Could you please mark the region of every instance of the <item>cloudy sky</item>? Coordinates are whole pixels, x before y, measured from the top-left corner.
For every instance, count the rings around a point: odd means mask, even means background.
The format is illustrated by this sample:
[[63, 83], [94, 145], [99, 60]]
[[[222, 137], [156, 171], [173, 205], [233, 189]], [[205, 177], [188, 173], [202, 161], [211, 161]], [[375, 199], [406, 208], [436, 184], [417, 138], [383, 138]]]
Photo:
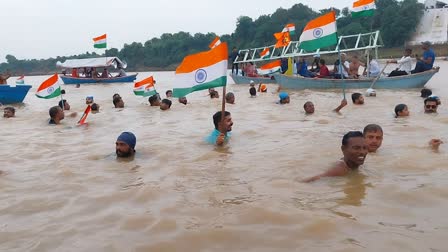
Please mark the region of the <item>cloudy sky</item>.
[[94, 51], [91, 38], [107, 33], [108, 37], [108, 47], [115, 47], [121, 49], [124, 43], [142, 42], [165, 33], [174, 33], [180, 31], [185, 31], [193, 34], [199, 32], [203, 33], [214, 32], [218, 34], [229, 34], [234, 31], [237, 17], [243, 15], [255, 18], [264, 14], [272, 14], [278, 7], [288, 8], [300, 2], [309, 6], [316, 10], [333, 6], [340, 8], [351, 6], [353, 0], [239, 0], [213, 1], [209, 0], [87, 0], [1, 0], [2, 35], [0, 41], [0, 62], [4, 62], [6, 54], [11, 54], [20, 59], [45, 58], [66, 55], [70, 55]]

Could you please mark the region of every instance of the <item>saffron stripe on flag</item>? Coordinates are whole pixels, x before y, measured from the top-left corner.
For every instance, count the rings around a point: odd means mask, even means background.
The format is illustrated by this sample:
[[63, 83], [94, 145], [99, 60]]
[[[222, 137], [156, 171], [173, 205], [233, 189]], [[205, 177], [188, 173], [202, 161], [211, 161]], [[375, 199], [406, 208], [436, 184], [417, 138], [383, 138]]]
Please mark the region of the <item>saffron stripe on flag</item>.
[[221, 43], [213, 49], [208, 51], [202, 52], [195, 54], [186, 56], [179, 67], [176, 70], [176, 74], [183, 73], [189, 73], [198, 70], [198, 69], [210, 66], [224, 60], [227, 61], [228, 58], [227, 45], [226, 43]]
[[335, 22], [336, 18], [335, 17], [335, 13], [336, 12], [332, 11], [311, 21], [306, 25], [303, 31], [309, 30], [324, 26], [333, 22]]

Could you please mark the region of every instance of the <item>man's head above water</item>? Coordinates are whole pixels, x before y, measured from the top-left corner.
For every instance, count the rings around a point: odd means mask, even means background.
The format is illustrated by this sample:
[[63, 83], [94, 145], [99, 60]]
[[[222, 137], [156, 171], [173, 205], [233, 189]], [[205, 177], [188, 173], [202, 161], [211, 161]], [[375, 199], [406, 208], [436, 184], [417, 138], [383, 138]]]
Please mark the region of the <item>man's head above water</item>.
[[364, 164], [365, 159], [368, 153], [368, 148], [362, 132], [358, 131], [351, 131], [343, 136], [341, 149], [343, 153], [344, 157], [344, 161], [350, 169], [357, 169], [360, 165]]
[[129, 157], [133, 156], [135, 152], [136, 138], [134, 134], [130, 132], [122, 132], [119, 136], [116, 141], [116, 151], [117, 157]]
[[364, 127], [363, 133], [368, 149], [369, 152], [375, 152], [381, 147], [383, 139], [383, 131], [381, 127], [379, 125], [375, 124], [370, 124]]

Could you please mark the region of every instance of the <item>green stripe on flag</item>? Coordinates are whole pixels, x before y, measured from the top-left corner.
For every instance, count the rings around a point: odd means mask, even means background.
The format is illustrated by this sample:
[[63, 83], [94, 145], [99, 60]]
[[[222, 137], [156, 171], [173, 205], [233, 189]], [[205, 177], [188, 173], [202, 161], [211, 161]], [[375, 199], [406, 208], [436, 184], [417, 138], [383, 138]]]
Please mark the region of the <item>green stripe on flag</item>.
[[221, 77], [216, 79], [212, 81], [191, 87], [187, 88], [174, 88], [173, 91], [173, 97], [179, 98], [180, 97], [184, 97], [188, 94], [197, 91], [224, 86], [226, 85], [227, 81], [227, 76], [223, 76]]
[[94, 44], [94, 48], [106, 48], [107, 47], [107, 43], [104, 43], [100, 44]]
[[36, 95], [38, 98], [49, 99], [57, 97], [61, 95], [61, 89], [59, 86], [54, 92], [47, 96], [40, 96], [36, 94]]
[[142, 96], [145, 97], [152, 96], [157, 94], [157, 91], [156, 90], [153, 90], [149, 91], [143, 92]]
[[337, 44], [337, 33], [335, 33], [316, 39], [302, 42], [299, 47], [307, 51], [311, 51]]
[[367, 10], [358, 12], [352, 12], [352, 17], [355, 18], [362, 17], [366, 17], [373, 16], [374, 14], [374, 9], [369, 9], [371, 10]]

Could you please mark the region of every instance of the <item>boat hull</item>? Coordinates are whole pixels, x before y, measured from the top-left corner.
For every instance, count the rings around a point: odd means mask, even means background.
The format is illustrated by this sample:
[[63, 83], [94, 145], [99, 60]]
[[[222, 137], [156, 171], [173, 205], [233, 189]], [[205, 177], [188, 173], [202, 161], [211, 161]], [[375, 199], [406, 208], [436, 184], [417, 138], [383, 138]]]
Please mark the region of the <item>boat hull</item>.
[[61, 75], [60, 77], [64, 83], [65, 84], [103, 84], [118, 83], [122, 83], [133, 82], [136, 78], [137, 74], [132, 74], [134, 75], [123, 76], [125, 77], [102, 78], [78, 78], [69, 76], [65, 76]]
[[252, 81], [257, 84], [259, 83], [263, 83], [267, 84], [272, 83], [277, 83], [277, 80], [276, 82], [275, 77], [279, 75], [272, 75], [274, 76], [272, 77], [250, 77], [238, 75], [236, 75], [230, 74], [231, 78], [234, 80], [235, 84], [249, 84], [251, 80]]
[[33, 86], [29, 85], [17, 85], [14, 87], [7, 85], [0, 85], [0, 103], [5, 104], [10, 104], [19, 103], [23, 102], [23, 101], [31, 87]]
[[[342, 80], [338, 79], [305, 78], [300, 76], [293, 76], [280, 75], [276, 76], [277, 83], [284, 88], [291, 89], [340, 89], [344, 87], [347, 89], [360, 89], [369, 88], [373, 82], [373, 79], [346, 79]], [[432, 70], [416, 74], [401, 76], [380, 78], [375, 84], [373, 88], [376, 89], [401, 89], [422, 88], [440, 69], [434, 69]]]

